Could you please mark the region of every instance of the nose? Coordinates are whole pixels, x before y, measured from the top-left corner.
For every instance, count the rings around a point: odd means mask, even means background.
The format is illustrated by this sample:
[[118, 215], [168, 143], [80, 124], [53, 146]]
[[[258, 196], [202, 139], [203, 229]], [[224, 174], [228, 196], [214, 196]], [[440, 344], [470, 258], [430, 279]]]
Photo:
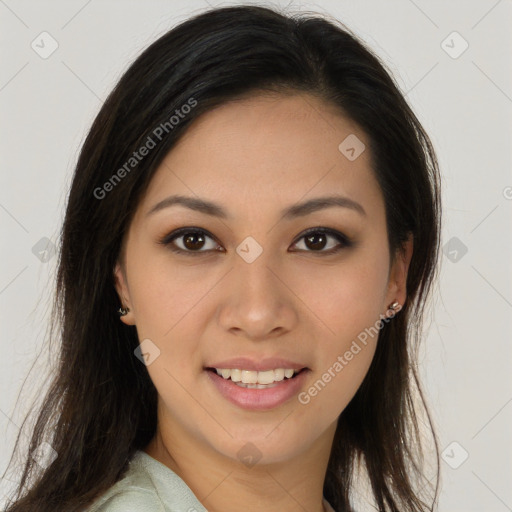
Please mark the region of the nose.
[[249, 263], [237, 254], [234, 257], [233, 268], [226, 277], [226, 282], [223, 284], [218, 316], [219, 325], [227, 332], [255, 341], [278, 337], [294, 329], [298, 322], [297, 299], [287, 282], [287, 277], [282, 267], [268, 256], [269, 252], [264, 250], [257, 259]]

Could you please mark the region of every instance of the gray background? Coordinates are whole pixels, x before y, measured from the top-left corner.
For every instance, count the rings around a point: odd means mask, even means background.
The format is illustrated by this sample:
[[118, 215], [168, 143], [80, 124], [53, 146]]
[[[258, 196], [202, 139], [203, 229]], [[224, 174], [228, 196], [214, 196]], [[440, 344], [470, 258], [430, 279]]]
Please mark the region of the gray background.
[[[440, 511], [512, 512], [512, 390], [510, 364], [512, 360], [511, 213], [512, 206], [511, 145], [512, 82], [511, 35], [512, 1], [450, 1], [402, 0], [386, 1], [323, 1], [315, 3], [274, 2], [291, 9], [321, 11], [341, 20], [368, 42], [390, 67], [402, 89], [435, 144], [443, 177], [444, 225], [441, 275], [427, 323], [420, 365], [444, 454]], [[0, 381], [0, 437], [0, 471], [6, 468], [17, 432], [33, 398], [42, 396], [55, 353], [42, 352], [15, 407], [21, 387], [43, 344], [57, 260], [44, 238], [57, 245], [68, 186], [80, 145], [103, 100], [121, 74], [140, 51], [170, 27], [209, 6], [230, 4], [200, 1], [126, 1], [74, 0], [48, 2], [0, 0], [0, 29], [2, 65], [0, 69], [1, 155], [0, 215], [2, 264], [0, 268], [1, 338]], [[39, 35], [46, 30], [58, 44], [57, 50], [45, 59], [39, 55], [51, 49], [51, 38]], [[9, 488], [12, 475], [0, 486], [0, 501]]]

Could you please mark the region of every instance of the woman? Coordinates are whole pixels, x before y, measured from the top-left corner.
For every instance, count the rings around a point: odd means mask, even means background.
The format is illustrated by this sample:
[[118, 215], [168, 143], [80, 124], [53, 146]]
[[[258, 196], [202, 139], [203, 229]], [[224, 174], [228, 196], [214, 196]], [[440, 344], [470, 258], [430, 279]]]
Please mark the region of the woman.
[[438, 164], [428, 137], [380, 60], [340, 23], [315, 16], [288, 16], [263, 7], [238, 6], [214, 9], [184, 22], [157, 40], [130, 66], [101, 109], [82, 148], [70, 192], [63, 229], [55, 308], [62, 318], [62, 351], [57, 375], [48, 392], [35, 429], [17, 496], [6, 511], [88, 510], [92, 512], [180, 510], [355, 511], [360, 478], [366, 478], [369, 489], [364, 499], [381, 511], [427, 511], [435, 507], [437, 488], [426, 498], [416, 396], [426, 412], [415, 369], [415, 344], [420, 338], [422, 313], [437, 269], [440, 223]]

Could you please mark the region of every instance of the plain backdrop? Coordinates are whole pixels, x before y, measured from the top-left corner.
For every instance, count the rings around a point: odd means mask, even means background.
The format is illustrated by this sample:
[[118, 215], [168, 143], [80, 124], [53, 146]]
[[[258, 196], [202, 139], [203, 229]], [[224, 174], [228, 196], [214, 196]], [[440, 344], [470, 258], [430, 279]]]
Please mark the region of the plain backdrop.
[[[443, 452], [440, 512], [503, 512], [512, 510], [512, 387], [511, 378], [512, 334], [511, 237], [512, 184], [511, 167], [512, 69], [511, 48], [512, 2], [491, 0], [469, 1], [416, 0], [370, 1], [325, 0], [314, 3], [292, 2], [259, 3], [324, 13], [339, 19], [365, 40], [388, 65], [432, 140], [439, 158], [442, 175], [444, 214], [442, 267], [420, 361], [427, 396], [434, 413]], [[144, 47], [180, 21], [211, 6], [231, 4], [201, 1], [120, 1], [78, 0], [54, 1], [0, 0], [1, 66], [0, 70], [1, 154], [0, 215], [1, 236], [0, 297], [1, 308], [0, 417], [0, 471], [6, 467], [19, 428], [32, 399], [44, 394], [51, 358], [43, 351], [15, 408], [19, 391], [43, 344], [56, 265], [51, 244], [57, 244], [70, 179], [81, 143], [102, 103], [121, 74]], [[1, 500], [10, 484], [7, 479], [0, 488]]]

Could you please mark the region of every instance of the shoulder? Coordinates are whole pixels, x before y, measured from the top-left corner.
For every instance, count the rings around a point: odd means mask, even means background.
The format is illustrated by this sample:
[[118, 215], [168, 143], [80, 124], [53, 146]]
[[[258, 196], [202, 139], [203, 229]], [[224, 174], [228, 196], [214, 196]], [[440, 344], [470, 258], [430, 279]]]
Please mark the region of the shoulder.
[[87, 512], [165, 512], [165, 509], [155, 492], [146, 489], [131, 487], [122, 488], [119, 486], [116, 490], [114, 486], [110, 491], [88, 509]]
[[170, 469], [143, 452], [138, 451], [130, 461], [128, 469], [121, 479], [95, 500], [84, 512], [206, 512], [206, 510], [185, 483]]
[[135, 455], [129, 463], [128, 469], [120, 480], [118, 481], [96, 500], [85, 512], [167, 512], [155, 488], [150, 475], [141, 464], [141, 459], [140, 455]]

